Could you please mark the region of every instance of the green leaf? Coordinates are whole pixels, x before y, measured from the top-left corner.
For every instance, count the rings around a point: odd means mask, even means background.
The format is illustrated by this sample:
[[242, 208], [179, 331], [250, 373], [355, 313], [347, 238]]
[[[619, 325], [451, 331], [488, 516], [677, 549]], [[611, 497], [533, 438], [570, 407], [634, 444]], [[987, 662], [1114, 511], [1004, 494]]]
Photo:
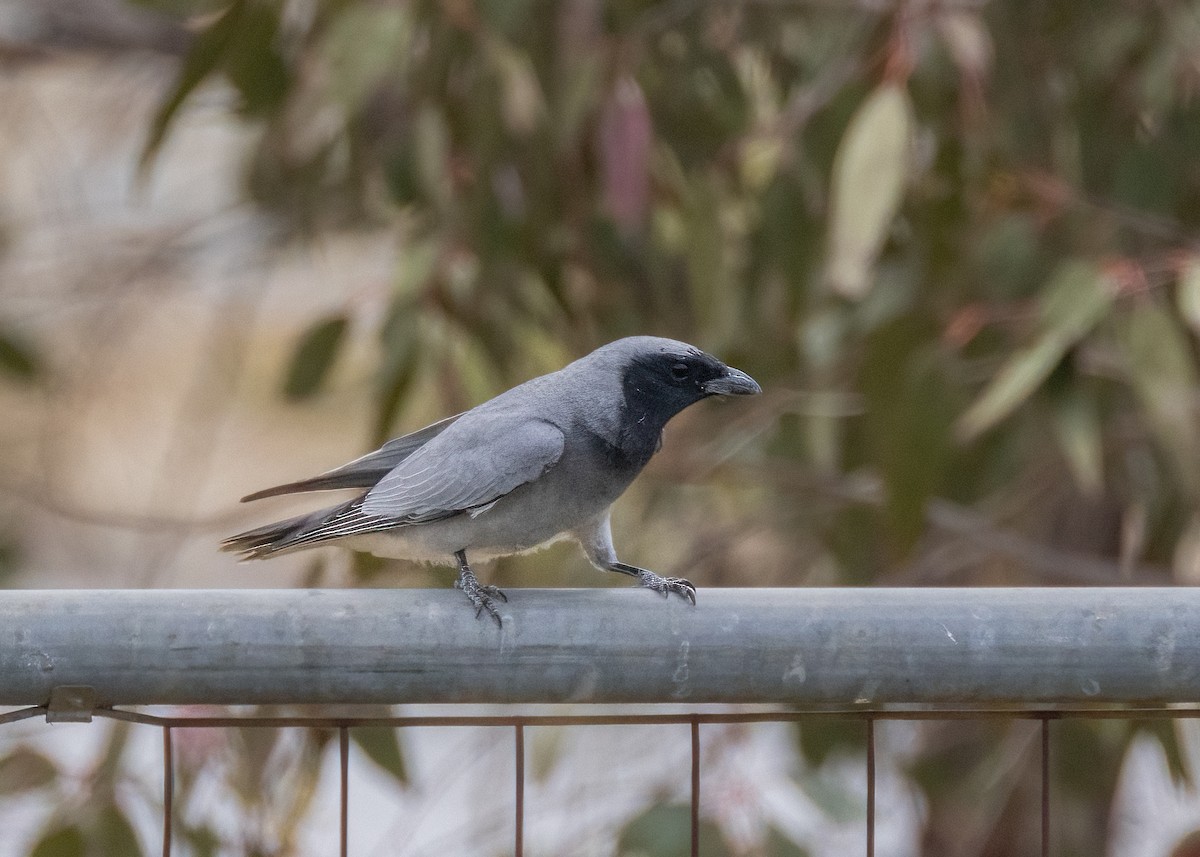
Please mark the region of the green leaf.
[[1044, 289], [1038, 303], [1039, 330], [1043, 336], [1059, 338], [1067, 345], [1074, 344], [1090, 332], [1111, 306], [1116, 290], [1109, 276], [1096, 265], [1080, 260], [1068, 260], [1060, 266]]
[[838, 147], [831, 180], [830, 221], [828, 240], [827, 282], [834, 292], [850, 299], [860, 299], [868, 292], [874, 263], [887, 237], [900, 205], [909, 176], [914, 119], [911, 103], [904, 87], [894, 83], [885, 83], [872, 92], [853, 116]]
[[866, 806], [861, 794], [851, 789], [849, 785], [824, 776], [809, 775], [800, 779], [798, 783], [805, 794], [830, 822], [841, 825], [845, 825], [861, 821], [865, 815]]
[[336, 315], [314, 323], [301, 337], [291, 362], [284, 388], [284, 394], [288, 399], [297, 400], [308, 398], [316, 393], [332, 367], [344, 338], [348, 323], [346, 316]]
[[228, 8], [213, 21], [211, 25], [197, 36], [180, 69], [179, 75], [174, 85], [160, 106], [152, 122], [149, 134], [140, 159], [142, 170], [146, 169], [157, 154], [179, 109], [192, 92], [207, 78], [217, 70], [231, 44], [235, 38], [249, 0], [235, 0]]
[[350, 111], [357, 112], [384, 81], [397, 76], [409, 54], [412, 31], [410, 11], [402, 5], [363, 5], [346, 7], [331, 24], [321, 44], [321, 53], [329, 77], [328, 86], [333, 97]]
[[224, 70], [242, 97], [241, 110], [250, 115], [266, 115], [281, 104], [288, 87], [288, 70], [279, 51], [279, 12], [271, 3], [251, 2], [246, 7], [239, 21], [235, 39], [229, 43], [229, 48], [224, 57]]
[[1107, 277], [1097, 267], [1077, 261], [1070, 261], [1061, 266], [1044, 290], [1039, 303], [1038, 330], [1033, 342], [1013, 353], [958, 422], [958, 432], [963, 439], [972, 440], [1007, 417], [1024, 403], [1042, 384], [1060, 363], [1067, 351], [1092, 330], [1111, 305], [1114, 291]]
[[500, 39], [493, 38], [484, 40], [485, 51], [501, 83], [501, 93], [500, 114], [509, 130], [517, 136], [528, 135], [546, 113], [545, 99], [530, 58], [525, 52], [513, 48]]
[[[650, 808], [630, 822], [621, 832], [618, 843], [617, 854], [621, 857], [687, 857], [691, 852], [691, 816], [689, 807], [674, 805], [659, 805]], [[712, 822], [702, 820], [700, 824], [699, 853], [702, 857], [727, 857], [730, 853], [721, 836], [719, 828]]]
[[0, 795], [19, 793], [46, 786], [53, 782], [57, 775], [57, 768], [51, 761], [41, 754], [27, 748], [19, 747], [0, 760]]
[[121, 857], [136, 857], [142, 853], [140, 844], [131, 824], [119, 806], [112, 803], [101, 810], [96, 820], [94, 829], [90, 833], [89, 838], [91, 845], [87, 851], [96, 857], [108, 857], [108, 855], [121, 855]]
[[449, 209], [453, 201], [453, 185], [448, 164], [451, 145], [450, 134], [445, 115], [435, 106], [425, 106], [418, 111], [414, 121], [414, 160], [419, 184], [424, 193], [432, 202], [435, 210], [444, 211]]
[[1067, 347], [1056, 338], [1044, 338], [1031, 345], [1018, 351], [1008, 360], [982, 394], [959, 421], [959, 433], [967, 440], [973, 439], [1009, 415], [1030, 397], [1060, 362]]
[[1095, 498], [1101, 494], [1104, 482], [1103, 459], [1103, 436], [1100, 413], [1095, 400], [1076, 385], [1066, 388], [1056, 399], [1053, 412], [1054, 424], [1058, 441], [1076, 484], [1084, 495]]
[[1195, 335], [1200, 335], [1200, 259], [1191, 259], [1183, 268], [1178, 277], [1176, 288], [1176, 306], [1179, 313]]
[[767, 840], [763, 851], [764, 857], [810, 857], [809, 851], [795, 844], [792, 840], [772, 826], [768, 832]]
[[830, 756], [845, 752], [860, 755], [865, 754], [867, 733], [865, 723], [856, 719], [831, 719], [806, 720], [798, 725], [798, 737], [800, 748], [806, 760], [814, 767], [818, 767]]
[[[392, 423], [399, 412], [405, 397], [416, 378], [421, 350], [421, 330], [418, 323], [418, 309], [402, 291], [393, 302], [380, 334], [383, 355], [379, 369], [378, 390], [376, 401], [377, 409], [371, 439], [380, 443], [385, 442], [392, 434]], [[402, 260], [400, 289], [413, 289], [432, 270], [419, 261]], [[417, 254], [417, 259], [427, 258], [429, 254]]]
[[215, 857], [222, 852], [223, 841], [217, 832], [206, 826], [190, 826], [185, 823], [180, 825], [179, 833], [183, 840], [187, 842], [189, 849], [186, 853], [194, 857]]
[[30, 852], [30, 857], [85, 857], [86, 841], [83, 833], [78, 827], [70, 826], [49, 831], [36, 843]]
[[0, 330], [0, 371], [20, 381], [30, 382], [36, 379], [41, 372], [41, 363], [32, 345], [23, 338], [10, 331]]
[[1200, 491], [1200, 476], [1197, 472], [1200, 456], [1196, 432], [1196, 410], [1193, 403], [1197, 380], [1191, 348], [1178, 324], [1164, 309], [1147, 300], [1138, 304], [1123, 317], [1120, 329], [1132, 387], [1142, 404], [1151, 431], [1165, 451], [1173, 458], [1178, 476], [1193, 492]]
[[278, 48], [279, 16], [273, 5], [253, 0], [235, 0], [195, 40], [181, 67], [178, 78], [160, 106], [153, 120], [140, 160], [140, 169], [147, 169], [157, 154], [181, 106], [200, 84], [216, 72], [223, 70], [242, 96], [242, 109], [249, 114], [261, 114], [279, 106], [288, 87], [288, 72]]
[[374, 762], [400, 783], [407, 783], [408, 779], [397, 730], [388, 726], [368, 727], [351, 728], [350, 737], [366, 754]]

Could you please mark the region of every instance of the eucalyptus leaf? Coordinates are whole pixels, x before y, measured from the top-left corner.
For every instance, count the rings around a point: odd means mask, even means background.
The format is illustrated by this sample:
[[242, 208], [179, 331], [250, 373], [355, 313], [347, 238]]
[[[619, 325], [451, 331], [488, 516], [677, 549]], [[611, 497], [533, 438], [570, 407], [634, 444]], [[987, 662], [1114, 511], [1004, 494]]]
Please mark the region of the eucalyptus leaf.
[[114, 803], [104, 807], [99, 812], [94, 828], [89, 833], [90, 844], [88, 857], [108, 857], [108, 855], [122, 855], [122, 857], [136, 857], [143, 853], [136, 834], [131, 823], [120, 806]]
[[1041, 294], [1038, 305], [1037, 333], [1031, 343], [1015, 351], [1004, 363], [983, 391], [958, 422], [958, 433], [966, 440], [974, 439], [1007, 417], [1027, 401], [1057, 367], [1068, 350], [1092, 330], [1111, 306], [1114, 290], [1108, 277], [1094, 265], [1072, 260], [1061, 266]]
[[1095, 498], [1100, 495], [1104, 486], [1103, 455], [1103, 434], [1099, 407], [1094, 398], [1078, 387], [1071, 387], [1058, 396], [1054, 404], [1053, 415], [1057, 439], [1076, 484], [1084, 495]]
[[867, 732], [864, 722], [856, 719], [836, 719], [830, 718], [805, 721], [797, 725], [797, 736], [800, 749], [808, 763], [814, 767], [819, 767], [831, 756], [841, 754], [858, 756], [866, 752]]
[[322, 40], [321, 49], [324, 62], [329, 70], [329, 89], [334, 98], [352, 113], [360, 110], [378, 87], [390, 78], [394, 80], [400, 75], [412, 39], [412, 24], [409, 11], [401, 4], [362, 5], [349, 5], [335, 18]]
[[364, 726], [350, 729], [350, 737], [366, 754], [373, 762], [389, 774], [399, 783], [408, 783], [408, 777], [397, 730], [387, 726]]
[[1178, 312], [1190, 328], [1194, 335], [1200, 335], [1200, 259], [1193, 259], [1188, 261], [1179, 274], [1176, 287], [1176, 304]]
[[1045, 337], [1013, 354], [993, 378], [983, 393], [961, 418], [958, 425], [959, 433], [964, 439], [973, 439], [1008, 416], [1028, 399], [1049, 376], [1062, 359], [1069, 344], [1056, 337]]
[[810, 852], [806, 849], [797, 845], [788, 836], [772, 826], [768, 832], [767, 840], [763, 852], [764, 857], [810, 857]]
[[56, 766], [45, 756], [29, 748], [19, 747], [0, 759], [0, 795], [15, 794], [46, 786], [54, 782], [58, 772]]
[[23, 337], [11, 331], [0, 329], [0, 373], [23, 382], [34, 382], [42, 372], [41, 362], [32, 344]]
[[898, 211], [909, 179], [914, 118], [907, 91], [900, 85], [889, 81], [872, 92], [854, 115], [838, 148], [832, 172], [828, 245], [827, 280], [833, 292], [851, 299], [860, 299], [870, 290], [872, 269]]
[[1149, 428], [1161, 446], [1174, 461], [1178, 475], [1191, 491], [1200, 491], [1200, 446], [1196, 432], [1196, 398], [1197, 375], [1190, 346], [1176, 320], [1157, 304], [1147, 301], [1138, 304], [1124, 316], [1119, 327], [1132, 387], [1143, 407]]
[[78, 827], [72, 826], [54, 828], [47, 832], [38, 840], [29, 853], [29, 857], [87, 857], [87, 841], [83, 833]]
[[[650, 808], [634, 819], [622, 830], [618, 841], [617, 854], [621, 857], [687, 857], [691, 852], [691, 816], [689, 807], [676, 805], [658, 805]], [[719, 828], [711, 822], [701, 820], [698, 846], [701, 857], [726, 857], [731, 853], [721, 837]]]
[[302, 334], [291, 361], [284, 387], [285, 397], [294, 400], [301, 400], [312, 396], [317, 392], [330, 371], [344, 340], [349, 320], [343, 315], [334, 315], [314, 323]]
[[158, 109], [152, 121], [148, 137], [141, 156], [141, 165], [144, 170], [157, 154], [181, 106], [194, 90], [219, 68], [242, 23], [242, 18], [250, 4], [249, 0], [234, 0], [196, 37], [180, 69], [177, 79]]

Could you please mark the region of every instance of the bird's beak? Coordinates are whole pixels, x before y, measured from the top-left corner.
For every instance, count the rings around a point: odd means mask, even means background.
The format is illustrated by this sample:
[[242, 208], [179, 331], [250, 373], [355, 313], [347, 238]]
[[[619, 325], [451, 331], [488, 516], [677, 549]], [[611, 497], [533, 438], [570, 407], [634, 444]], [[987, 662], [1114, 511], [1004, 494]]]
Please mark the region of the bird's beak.
[[726, 367], [725, 373], [721, 376], [702, 383], [701, 388], [706, 394], [715, 395], [752, 395], [761, 393], [761, 387], [755, 380], [745, 373], [732, 367]]

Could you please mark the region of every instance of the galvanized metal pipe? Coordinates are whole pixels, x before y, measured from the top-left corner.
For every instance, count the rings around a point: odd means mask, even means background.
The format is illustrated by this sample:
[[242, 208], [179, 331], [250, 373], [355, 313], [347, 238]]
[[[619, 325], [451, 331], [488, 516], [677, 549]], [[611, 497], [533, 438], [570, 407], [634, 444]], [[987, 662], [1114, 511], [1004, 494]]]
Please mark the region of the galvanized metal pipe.
[[696, 607], [642, 590], [540, 590], [511, 588], [501, 630], [485, 616], [478, 620], [461, 594], [452, 590], [0, 591], [0, 705], [40, 705], [77, 696], [95, 705], [228, 703], [232, 704], [516, 702], [751, 702], [811, 705], [1134, 703], [1200, 702], [1200, 590], [1167, 588], [941, 589], [702, 589]]

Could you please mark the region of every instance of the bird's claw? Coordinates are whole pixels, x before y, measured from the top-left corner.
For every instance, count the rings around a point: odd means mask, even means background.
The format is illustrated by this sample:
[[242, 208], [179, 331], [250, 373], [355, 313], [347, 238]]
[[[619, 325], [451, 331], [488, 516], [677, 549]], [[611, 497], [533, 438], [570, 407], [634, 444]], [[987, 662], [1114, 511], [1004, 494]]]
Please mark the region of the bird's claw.
[[499, 598], [502, 602], [507, 603], [508, 599], [505, 593], [498, 587], [494, 585], [480, 585], [479, 590], [494, 598]]
[[502, 627], [502, 621], [496, 605], [496, 598], [507, 604], [507, 596], [497, 587], [493, 585], [481, 585], [471, 572], [462, 573], [453, 586], [462, 591], [476, 608], [475, 613], [478, 620], [485, 610], [496, 623], [498, 627]]
[[696, 602], [696, 587], [688, 580], [683, 578], [669, 577], [664, 577], [653, 572], [641, 569], [638, 576], [642, 586], [662, 594], [665, 599], [673, 592], [688, 601], [694, 606]]

